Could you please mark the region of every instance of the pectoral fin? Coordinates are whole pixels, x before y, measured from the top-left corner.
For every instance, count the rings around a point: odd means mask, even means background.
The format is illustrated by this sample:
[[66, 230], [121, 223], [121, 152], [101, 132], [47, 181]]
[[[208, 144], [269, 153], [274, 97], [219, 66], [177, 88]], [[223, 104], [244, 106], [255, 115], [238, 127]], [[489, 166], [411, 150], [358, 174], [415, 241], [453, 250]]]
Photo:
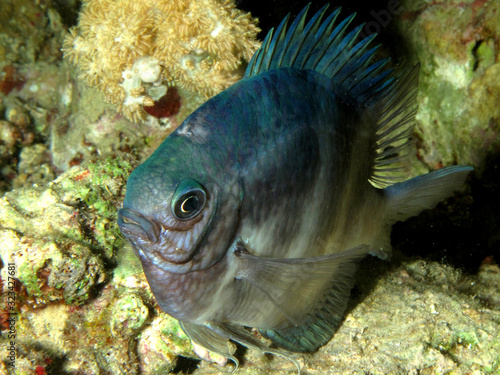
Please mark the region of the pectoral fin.
[[312, 351], [325, 344], [331, 337], [335, 331], [347, 306], [353, 284], [357, 266], [361, 259], [365, 257], [369, 250], [367, 246], [362, 246], [339, 253], [326, 256], [306, 258], [279, 259], [258, 257], [251, 254], [245, 249], [244, 244], [240, 242], [233, 254], [238, 266], [237, 279], [245, 280], [258, 289], [267, 297], [288, 320], [283, 326], [270, 330], [260, 330], [263, 334], [285, 349], [293, 351]]

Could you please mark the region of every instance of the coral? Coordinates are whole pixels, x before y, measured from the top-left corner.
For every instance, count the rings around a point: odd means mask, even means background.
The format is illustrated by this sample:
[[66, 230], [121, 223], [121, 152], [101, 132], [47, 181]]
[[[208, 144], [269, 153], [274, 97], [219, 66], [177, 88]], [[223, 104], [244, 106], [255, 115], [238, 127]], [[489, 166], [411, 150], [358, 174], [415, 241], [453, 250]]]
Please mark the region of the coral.
[[500, 95], [500, 50], [498, 46], [500, 42], [500, 9], [498, 1], [452, 0], [435, 2], [419, 1], [403, 1], [404, 10], [397, 22], [400, 31], [407, 44], [413, 58], [417, 57], [421, 64], [419, 103], [419, 111], [417, 115], [418, 155], [425, 168], [436, 169], [444, 165], [459, 164], [470, 164], [482, 170], [486, 156], [500, 150], [500, 107], [497, 102]]
[[200, 0], [196, 1], [176, 0], [88, 0], [83, 3], [78, 25], [72, 29], [65, 40], [63, 50], [67, 58], [80, 68], [81, 75], [89, 85], [96, 86], [103, 92], [107, 100], [118, 105], [129, 119], [136, 121], [144, 119], [146, 115], [143, 107], [151, 107], [167, 93], [168, 87], [177, 86], [199, 93], [207, 98], [213, 96], [239, 79], [242, 59], [248, 60], [259, 46], [255, 39], [258, 29], [250, 16], [236, 9], [232, 0]]

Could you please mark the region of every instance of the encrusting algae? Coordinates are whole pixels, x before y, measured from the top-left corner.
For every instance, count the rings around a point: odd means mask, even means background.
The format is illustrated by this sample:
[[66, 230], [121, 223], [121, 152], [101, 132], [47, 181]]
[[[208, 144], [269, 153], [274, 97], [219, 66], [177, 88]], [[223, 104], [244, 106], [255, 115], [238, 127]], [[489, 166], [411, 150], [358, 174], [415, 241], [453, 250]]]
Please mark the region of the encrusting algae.
[[91, 86], [95, 86], [105, 94], [106, 100], [118, 106], [127, 118], [137, 122], [146, 118], [147, 114], [143, 107], [152, 107], [166, 94], [168, 87], [179, 86], [208, 98], [220, 92], [241, 78], [240, 66], [244, 58], [247, 62], [259, 46], [256, 36], [259, 31], [255, 20], [249, 14], [236, 9], [233, 0], [204, 0], [195, 2], [182, 0], [87, 0], [83, 3], [77, 26], [73, 27], [64, 42], [63, 49], [66, 57], [79, 68], [81, 77]]

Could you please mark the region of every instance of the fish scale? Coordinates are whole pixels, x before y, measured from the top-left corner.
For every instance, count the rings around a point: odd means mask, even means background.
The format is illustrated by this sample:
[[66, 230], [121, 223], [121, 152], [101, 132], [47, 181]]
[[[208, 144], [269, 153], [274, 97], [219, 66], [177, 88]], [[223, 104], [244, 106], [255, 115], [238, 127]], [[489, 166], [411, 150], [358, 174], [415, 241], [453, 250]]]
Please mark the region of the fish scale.
[[[434, 206], [462, 186], [472, 167], [453, 166], [407, 180], [409, 168], [409, 156], [414, 150], [411, 137], [417, 108], [418, 66], [403, 70], [399, 76], [385, 66], [389, 59], [374, 61], [377, 46], [367, 49], [375, 35], [358, 41], [362, 25], [348, 31], [353, 15], [336, 24], [340, 9], [325, 18], [327, 4], [306, 23], [307, 5], [288, 27], [289, 15], [276, 29], [269, 32], [260, 48], [251, 59], [243, 79], [206, 102], [184, 121], [129, 178], [123, 208], [119, 211], [118, 225], [140, 259], [150, 287], [161, 308], [179, 321], [186, 334], [197, 344], [236, 362], [230, 341], [291, 359], [299, 367], [291, 352], [311, 352], [328, 342], [342, 321], [359, 262], [369, 254], [386, 259], [391, 255], [390, 236], [391, 226]], [[277, 346], [273, 349], [250, 334], [249, 328], [256, 328]]]

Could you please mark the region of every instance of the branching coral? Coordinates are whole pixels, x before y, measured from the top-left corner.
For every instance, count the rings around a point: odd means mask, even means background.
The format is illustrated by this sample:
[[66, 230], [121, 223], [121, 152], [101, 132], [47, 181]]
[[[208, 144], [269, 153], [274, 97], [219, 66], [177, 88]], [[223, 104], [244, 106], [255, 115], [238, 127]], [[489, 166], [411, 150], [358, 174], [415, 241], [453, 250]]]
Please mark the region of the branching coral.
[[240, 78], [239, 69], [243, 59], [248, 61], [259, 45], [255, 38], [259, 30], [251, 16], [236, 9], [232, 0], [85, 0], [81, 11], [78, 25], [71, 29], [64, 43], [63, 50], [67, 58], [80, 68], [80, 77], [104, 93], [107, 100], [117, 105], [129, 119], [137, 121], [145, 118], [144, 106], [152, 106], [164, 96], [169, 86], [179, 86], [208, 98], [218, 93]]

